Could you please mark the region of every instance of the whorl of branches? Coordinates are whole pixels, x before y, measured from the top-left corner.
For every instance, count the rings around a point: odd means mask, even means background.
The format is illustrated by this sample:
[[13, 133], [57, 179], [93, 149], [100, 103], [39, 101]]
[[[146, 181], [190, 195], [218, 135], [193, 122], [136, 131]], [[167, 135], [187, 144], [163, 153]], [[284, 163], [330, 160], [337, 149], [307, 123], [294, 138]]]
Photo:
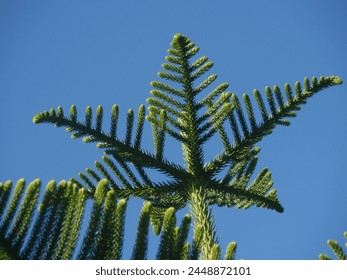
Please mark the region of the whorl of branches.
[[[124, 137], [119, 132], [119, 108], [115, 104], [111, 109], [109, 131], [104, 130], [104, 110], [102, 106], [97, 106], [94, 117], [92, 107], [87, 106], [83, 117], [79, 119], [77, 107], [72, 105], [67, 115], [61, 107], [40, 113], [33, 117], [33, 123], [49, 123], [59, 127], [65, 127], [73, 139], [81, 138], [84, 143], [94, 142], [104, 153], [100, 161], [95, 161], [94, 168], [87, 168], [75, 178], [57, 184], [53, 181], [49, 183], [38, 212], [36, 208], [40, 181], [36, 180], [30, 184], [22, 200], [25, 184], [23, 180], [18, 181], [8, 208], [4, 207], [9, 198], [11, 182], [0, 184], [0, 247], [20, 258], [49, 259], [69, 259], [76, 255], [79, 259], [118, 259], [122, 257], [124, 234], [124, 220], [128, 198], [139, 197], [146, 201], [140, 215], [137, 237], [132, 253], [132, 259], [147, 259], [148, 226], [151, 222], [155, 234], [161, 236], [157, 259], [219, 259], [221, 254], [214, 226], [214, 219], [209, 206], [213, 205], [246, 209], [252, 206], [272, 209], [278, 212], [284, 211], [273, 185], [270, 172], [267, 168], [257, 169], [259, 149], [256, 144], [272, 132], [277, 125], [289, 126], [290, 121], [310, 98], [323, 89], [343, 83], [339, 77], [333, 76], [305, 79], [302, 86], [298, 81], [293, 88], [287, 83], [282, 91], [279, 86], [267, 87], [263, 93], [255, 89], [252, 96], [245, 93], [241, 98], [234, 93], [227, 91], [229, 84], [224, 82], [212, 87], [217, 78], [217, 74], [207, 74], [213, 67], [207, 56], [198, 57], [199, 49], [190, 39], [181, 34], [175, 34], [159, 76], [160, 80], [152, 82], [151, 97], [147, 99], [148, 108], [141, 104], [136, 113], [131, 109], [126, 113]], [[168, 136], [181, 144], [184, 164], [180, 165], [168, 156], [167, 140]], [[80, 250], [76, 249], [87, 199], [92, 199], [93, 203], [86, 232]], [[175, 212], [187, 205], [191, 208], [192, 217], [186, 216], [177, 228]], [[153, 150], [146, 148], [143, 137], [146, 122], [151, 125]], [[210, 160], [206, 162], [205, 155], [209, 145], [220, 145], [221, 151]], [[227, 260], [235, 257], [236, 243], [230, 243], [225, 254]], [[191, 245], [186, 241], [191, 220], [194, 226], [193, 240]], [[160, 180], [149, 170], [155, 170], [166, 176]]]

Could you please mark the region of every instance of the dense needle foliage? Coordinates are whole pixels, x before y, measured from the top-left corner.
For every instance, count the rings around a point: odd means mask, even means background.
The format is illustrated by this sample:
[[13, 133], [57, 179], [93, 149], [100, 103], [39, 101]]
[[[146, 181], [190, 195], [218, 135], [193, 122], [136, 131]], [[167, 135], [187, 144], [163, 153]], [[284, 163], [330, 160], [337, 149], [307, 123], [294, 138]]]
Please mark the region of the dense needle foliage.
[[[213, 66], [206, 56], [198, 56], [199, 48], [188, 38], [181, 34], [175, 34], [157, 81], [152, 82], [151, 97], [147, 99], [148, 107], [141, 105], [137, 111], [129, 110], [125, 119], [126, 129], [124, 137], [118, 135], [119, 108], [115, 104], [111, 110], [110, 131], [103, 130], [104, 110], [100, 105], [94, 112], [90, 106], [86, 108], [83, 119], [78, 118], [76, 106], [72, 105], [67, 115], [61, 107], [37, 114], [33, 119], [34, 124], [49, 123], [59, 127], [65, 127], [73, 139], [80, 138], [86, 143], [95, 142], [104, 154], [101, 161], [95, 161], [95, 168], [89, 168], [75, 178], [57, 183], [53, 180], [47, 184], [42, 201], [37, 205], [41, 181], [35, 179], [27, 188], [24, 180], [18, 181], [12, 193], [13, 186], [11, 180], [0, 184], [0, 257], [20, 259], [122, 259], [127, 201], [136, 196], [145, 201], [138, 220], [138, 229], [132, 252], [132, 259], [146, 259], [149, 245], [148, 236], [151, 224], [155, 234], [160, 236], [157, 259], [223, 259], [211, 206], [246, 208], [254, 206], [284, 212], [274, 188], [270, 172], [266, 167], [257, 171], [258, 154], [260, 150], [256, 144], [272, 132], [277, 125], [289, 126], [289, 121], [312, 96], [328, 87], [341, 84], [342, 80], [335, 76], [305, 79], [303, 85], [298, 82], [292, 87], [287, 83], [282, 90], [278, 86], [266, 87], [264, 94], [255, 89], [252, 97], [245, 93], [241, 98], [229, 91], [227, 82], [212, 86], [217, 78], [217, 74], [207, 74]], [[182, 145], [184, 165], [177, 164], [166, 156], [166, 140], [169, 136]], [[147, 122], [151, 127], [154, 147], [153, 151], [143, 146], [143, 131]], [[209, 145], [216, 145], [217, 140], [222, 150], [209, 161], [204, 158]], [[87, 228], [84, 232], [81, 226], [88, 199], [93, 201]], [[231, 242], [225, 251], [224, 259], [235, 259], [236, 243]], [[177, 226], [175, 212], [188, 205], [190, 211]], [[149, 170], [155, 170], [165, 175], [165, 180], [160, 180]], [[187, 241], [191, 224], [193, 228], [192, 241]], [[77, 248], [79, 238], [83, 244]], [[338, 256], [346, 257], [341, 252]]]

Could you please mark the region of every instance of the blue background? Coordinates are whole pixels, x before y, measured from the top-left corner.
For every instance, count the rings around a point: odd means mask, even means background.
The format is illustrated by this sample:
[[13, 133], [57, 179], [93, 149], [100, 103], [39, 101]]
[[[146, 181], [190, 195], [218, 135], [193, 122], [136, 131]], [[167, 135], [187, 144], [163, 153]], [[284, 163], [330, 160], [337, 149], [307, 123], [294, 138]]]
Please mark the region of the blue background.
[[[101, 160], [102, 153], [91, 144], [83, 144], [78, 140], [73, 141], [65, 131], [48, 125], [34, 125], [31, 118], [41, 111], [61, 106], [68, 112], [70, 105], [75, 104], [82, 120], [86, 105], [95, 108], [102, 104], [105, 112], [105, 128], [109, 121], [109, 112], [113, 104], [119, 104], [123, 126], [128, 108], [136, 109], [149, 97], [150, 81], [156, 80], [173, 35], [178, 32], [186, 35], [200, 47], [199, 55], [206, 55], [216, 64], [211, 72], [218, 74], [218, 83], [230, 82], [229, 90], [241, 96], [245, 92], [251, 94], [254, 88], [264, 91], [265, 86], [292, 84], [305, 77], [337, 75], [347, 80], [346, 52], [347, 48], [347, 33], [346, 2], [342, 0], [240, 1], [207, 1], [197, 0], [155, 1], [85, 1], [0, 1], [0, 159], [0, 181], [41, 178], [44, 185], [51, 179], [60, 180], [76, 176], [87, 167], [92, 167], [95, 160]], [[258, 169], [265, 167], [270, 169], [281, 203], [286, 208], [283, 214], [259, 208], [247, 210], [213, 208], [221, 247], [225, 247], [232, 240], [238, 241], [237, 259], [317, 259], [319, 254], [324, 252], [332, 255], [326, 244], [326, 239], [335, 239], [344, 244], [343, 232], [347, 230], [346, 142], [347, 138], [346, 112], [347, 97], [346, 84], [325, 90], [309, 100], [289, 127], [279, 127], [261, 142]], [[143, 202], [133, 199], [128, 205], [126, 240], [124, 258], [130, 258], [136, 227], [136, 221]], [[167, 146], [165, 155], [171, 160], [181, 162], [182, 150]], [[150, 258], [155, 257], [157, 238], [151, 236]], [[152, 142], [149, 137], [142, 145], [152, 151]], [[179, 217], [190, 210], [184, 208]], [[151, 129], [148, 124], [145, 128], [149, 134]], [[222, 148], [215, 147], [217, 153]]]

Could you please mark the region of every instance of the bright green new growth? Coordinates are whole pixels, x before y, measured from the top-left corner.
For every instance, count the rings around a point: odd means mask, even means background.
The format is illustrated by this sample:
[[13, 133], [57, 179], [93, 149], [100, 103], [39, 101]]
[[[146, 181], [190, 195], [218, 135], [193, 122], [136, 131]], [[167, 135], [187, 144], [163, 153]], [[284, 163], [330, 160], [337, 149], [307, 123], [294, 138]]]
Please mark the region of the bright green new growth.
[[[347, 260], [347, 253], [343, 248], [336, 240], [328, 240], [327, 243], [337, 258], [337, 259], [342, 260]], [[322, 260], [331, 260], [331, 259], [328, 255], [324, 254], [320, 254], [319, 257]], [[347, 240], [347, 232], [344, 232], [344, 236]], [[347, 242], [344, 244], [347, 249]]]
[[[260, 149], [255, 146], [265, 136], [271, 134], [276, 125], [290, 125], [288, 118], [293, 118], [307, 100], [322, 89], [343, 83], [340, 78], [336, 76], [305, 79], [303, 88], [298, 81], [293, 90], [288, 83], [284, 87], [285, 97], [278, 86], [265, 88], [265, 95], [254, 89], [255, 107], [249, 95], [244, 94], [241, 100], [233, 93], [227, 91], [228, 83], [212, 86], [218, 75], [204, 76], [213, 66], [206, 56], [198, 57], [199, 48], [188, 38], [181, 34], [175, 34], [162, 71], [158, 73], [160, 80], [152, 82], [151, 97], [146, 100], [149, 104], [147, 115], [145, 106], [141, 104], [136, 115], [132, 109], [127, 112], [125, 138], [117, 136], [119, 113], [118, 105], [113, 105], [111, 113], [111, 123], [109, 132], [103, 131], [103, 107], [99, 106], [96, 111], [94, 124], [92, 108], [86, 107], [84, 122], [78, 120], [76, 107], [71, 105], [69, 117], [65, 115], [61, 107], [40, 113], [33, 118], [33, 123], [48, 123], [66, 127], [73, 139], [81, 137], [84, 143], [97, 142], [97, 147], [104, 151], [103, 162], [95, 162], [95, 169], [87, 168], [85, 173], [78, 174], [81, 181], [75, 178], [58, 186], [65, 185], [64, 190], [43, 201], [41, 215], [57, 218], [53, 229], [74, 230], [74, 244], [69, 244], [69, 252], [62, 252], [67, 241], [66, 234], [55, 235], [54, 243], [49, 241], [52, 234], [47, 227], [46, 217], [37, 219], [36, 223], [48, 232], [37, 241], [30, 239], [30, 246], [23, 249], [24, 255], [18, 251], [17, 256], [23, 258], [70, 258], [75, 247], [87, 196], [94, 201], [87, 232], [76, 258], [85, 259], [118, 259], [122, 256], [126, 200], [132, 197], [139, 197], [146, 201], [140, 215], [137, 235], [131, 259], [146, 259], [148, 247], [148, 226], [151, 221], [155, 234], [162, 236], [157, 254], [157, 259], [220, 259], [223, 251], [219, 246], [211, 205], [248, 209], [251, 205], [283, 212], [283, 208], [278, 199], [276, 190], [272, 188], [271, 174], [266, 167], [255, 174]], [[7, 235], [9, 223], [13, 218], [13, 209], [19, 201], [19, 194], [13, 198], [0, 229], [1, 237], [0, 245], [6, 243], [4, 248], [14, 248], [21, 238]], [[178, 165], [165, 156], [166, 138], [171, 137], [182, 145], [184, 165]], [[146, 121], [151, 124], [154, 148], [153, 153], [143, 147], [142, 138]], [[213, 136], [213, 145], [220, 141], [221, 150], [211, 161], [204, 158]], [[192, 214], [184, 217], [180, 227], [176, 226], [175, 212], [188, 205]], [[233, 241], [226, 249], [224, 259], [234, 259], [237, 245]], [[0, 188], [0, 201], [8, 199], [7, 183]], [[151, 168], [167, 176], [165, 180], [159, 181], [150, 173]], [[194, 230], [192, 242], [187, 242], [189, 227], [192, 220]], [[19, 181], [18, 194], [23, 189], [24, 184]], [[45, 198], [53, 191], [46, 190]], [[61, 203], [64, 207], [53, 206]], [[44, 241], [48, 248], [43, 248]]]
[[[18, 194], [23, 194], [25, 190], [25, 180], [19, 180], [14, 189], [14, 194], [11, 199], [7, 194], [12, 189], [12, 183], [8, 181], [4, 184], [0, 184], [0, 199], [1, 205], [9, 204], [15, 208], [21, 207], [19, 211], [13, 215], [14, 225], [3, 221], [1, 225], [0, 259], [70, 259], [74, 258], [81, 259], [121, 259], [123, 250], [125, 212], [127, 203], [125, 199], [116, 200], [114, 190], [107, 189], [107, 180], [101, 180], [97, 186], [93, 198], [93, 204], [87, 229], [84, 235], [81, 248], [77, 248], [78, 237], [83, 233], [81, 228], [83, 215], [87, 215], [86, 202], [87, 196], [84, 188], [80, 188], [74, 183], [63, 181], [57, 185], [54, 181], [49, 182], [38, 210], [34, 212], [32, 206], [38, 202], [38, 192], [41, 180], [34, 180], [26, 189], [24, 200], [17, 200]], [[138, 232], [133, 251], [133, 259], [147, 259], [149, 216], [152, 203], [146, 202], [141, 212], [138, 228]], [[188, 259], [187, 250], [180, 244], [186, 244], [188, 228], [190, 224], [190, 216], [183, 217], [181, 229], [175, 231], [178, 235], [170, 247], [173, 255], [167, 256], [173, 259]], [[13, 214], [13, 208], [9, 207], [6, 212], [0, 212], [2, 218]], [[171, 208], [164, 213], [175, 220], [175, 210]], [[33, 223], [33, 229], [28, 232], [28, 220], [33, 220], [35, 215], [38, 215]], [[164, 228], [169, 235], [171, 231], [165, 225]], [[21, 209], [27, 209], [24, 216]], [[28, 237], [27, 243], [23, 237]], [[163, 234], [162, 240], [166, 239]]]

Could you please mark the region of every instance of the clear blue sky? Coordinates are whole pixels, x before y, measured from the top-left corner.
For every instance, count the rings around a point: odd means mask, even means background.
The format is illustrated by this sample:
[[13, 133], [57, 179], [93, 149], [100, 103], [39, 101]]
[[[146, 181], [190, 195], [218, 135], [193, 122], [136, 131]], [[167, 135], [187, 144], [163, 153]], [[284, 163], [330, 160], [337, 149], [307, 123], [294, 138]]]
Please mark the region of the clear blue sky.
[[[235, 240], [239, 246], [237, 258], [252, 259], [316, 259], [321, 252], [332, 254], [325, 243], [328, 238], [344, 242], [342, 233], [347, 230], [347, 185], [346, 181], [347, 103], [347, 33], [346, 2], [342, 0], [307, 1], [303, 0], [277, 1], [183, 1], [89, 1], [78, 1], [0, 1], [0, 159], [0, 181], [11, 180], [15, 181], [23, 177], [30, 181], [39, 177], [45, 185], [51, 178], [58, 181], [75, 176], [101, 158], [102, 153], [92, 144], [82, 144], [79, 139], [73, 141], [65, 131], [49, 125], [33, 125], [32, 118], [36, 113], [61, 105], [67, 112], [71, 104], [76, 104], [82, 118], [86, 106], [103, 105], [105, 112], [109, 112], [113, 104], [118, 104], [124, 121], [128, 108], [136, 109], [149, 97], [150, 81], [157, 79], [156, 73], [160, 70], [173, 35], [179, 32], [189, 36], [200, 48], [200, 55], [207, 55], [215, 64], [211, 73], [218, 74], [218, 82], [229, 82], [231, 91], [239, 95], [246, 92], [251, 94], [255, 87], [263, 92], [265, 86], [292, 84], [306, 76], [337, 75], [346, 80], [344, 85], [326, 90], [308, 101], [289, 127], [279, 127], [260, 143], [259, 168], [268, 167], [271, 171], [280, 200], [285, 209], [283, 214], [259, 208], [245, 210], [214, 208], [220, 243], [224, 250], [228, 242]], [[137, 217], [142, 202], [134, 201], [129, 204], [127, 217], [128, 229], [124, 258], [129, 257], [134, 236], [132, 223]], [[181, 150], [166, 152], [168, 159], [180, 161]], [[151, 150], [151, 138], [143, 145]], [[156, 255], [152, 248], [150, 255]], [[105, 116], [105, 124], [110, 120]]]

